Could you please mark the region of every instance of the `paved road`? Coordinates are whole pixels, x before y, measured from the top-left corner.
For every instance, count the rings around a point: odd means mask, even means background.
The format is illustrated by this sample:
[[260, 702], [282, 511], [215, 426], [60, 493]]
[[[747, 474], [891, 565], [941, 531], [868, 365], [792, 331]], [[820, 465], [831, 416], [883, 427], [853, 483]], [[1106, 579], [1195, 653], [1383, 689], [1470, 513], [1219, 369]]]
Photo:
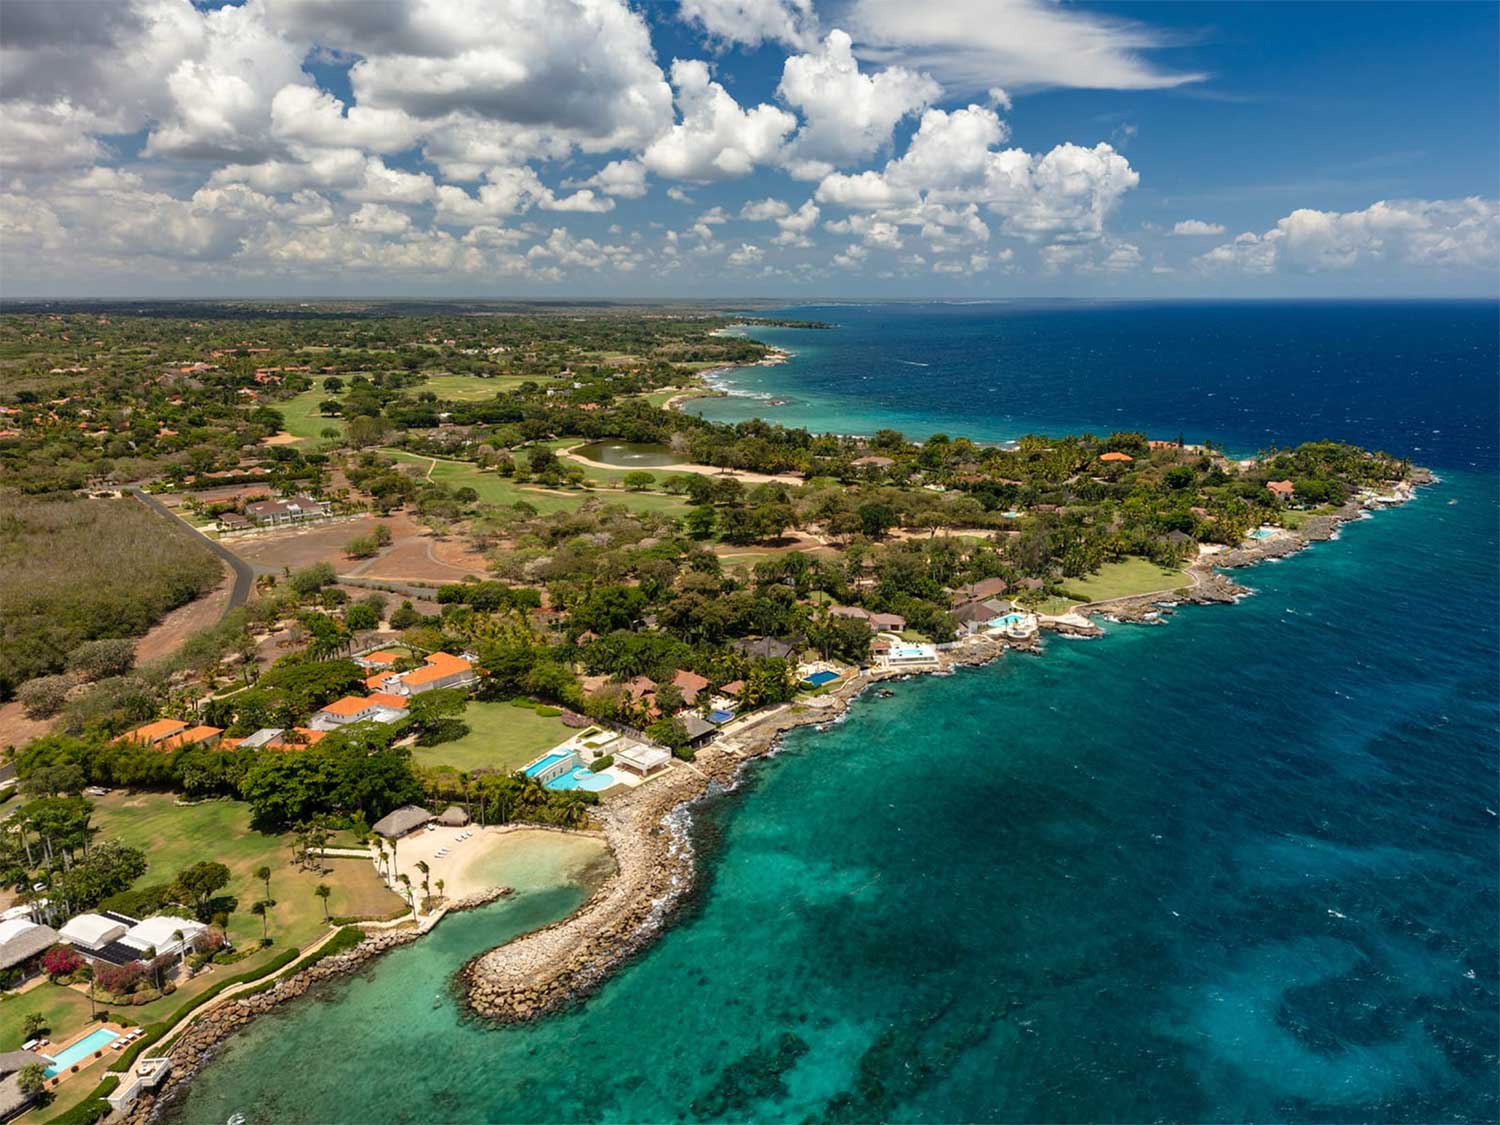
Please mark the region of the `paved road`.
[[207, 536], [180, 519], [167, 507], [154, 497], [135, 487], [129, 487], [128, 491], [147, 506], [159, 514], [192, 530], [232, 569], [235, 579], [232, 591], [224, 612], [245, 604], [251, 592], [255, 576], [254, 571], [249, 564], [217, 541]]

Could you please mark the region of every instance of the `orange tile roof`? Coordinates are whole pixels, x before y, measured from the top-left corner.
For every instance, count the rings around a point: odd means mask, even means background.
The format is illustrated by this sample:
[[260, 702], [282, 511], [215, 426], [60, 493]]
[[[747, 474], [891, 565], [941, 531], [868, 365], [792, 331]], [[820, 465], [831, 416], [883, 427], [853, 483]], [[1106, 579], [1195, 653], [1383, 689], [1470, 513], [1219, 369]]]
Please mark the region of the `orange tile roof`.
[[381, 672], [367, 678], [364, 682], [367, 689], [373, 692], [379, 692], [383, 689], [385, 681], [390, 674], [387, 672]]
[[403, 678], [408, 685], [419, 685], [460, 673], [469, 671], [473, 668], [469, 661], [442, 651], [427, 656], [425, 667], [406, 673]]
[[188, 723], [173, 719], [161, 719], [135, 728], [122, 736], [126, 740], [146, 745], [188, 729]]
[[1133, 458], [1129, 455], [1122, 452], [1112, 451], [1101, 455], [1100, 460], [1107, 462], [1132, 462]]
[[407, 697], [392, 693], [384, 692], [375, 692], [369, 696], [368, 702], [392, 709], [405, 709], [409, 707], [410, 701]]
[[346, 716], [354, 715], [366, 710], [373, 704], [369, 698], [350, 696], [346, 696], [320, 708], [320, 713], [326, 713], [335, 715]]
[[686, 689], [701, 690], [709, 686], [709, 679], [686, 670], [679, 670], [674, 677], [673, 683], [680, 688]]
[[204, 725], [199, 725], [183, 731], [162, 741], [159, 745], [161, 749], [176, 749], [207, 741], [215, 736], [222, 734], [222, 728]]
[[363, 658], [367, 662], [387, 665], [393, 664], [401, 658], [401, 654], [391, 651], [384, 650], [366, 654]]
[[1269, 490], [1278, 495], [1290, 495], [1294, 493], [1295, 489], [1292, 481], [1287, 480], [1268, 482], [1266, 486]]

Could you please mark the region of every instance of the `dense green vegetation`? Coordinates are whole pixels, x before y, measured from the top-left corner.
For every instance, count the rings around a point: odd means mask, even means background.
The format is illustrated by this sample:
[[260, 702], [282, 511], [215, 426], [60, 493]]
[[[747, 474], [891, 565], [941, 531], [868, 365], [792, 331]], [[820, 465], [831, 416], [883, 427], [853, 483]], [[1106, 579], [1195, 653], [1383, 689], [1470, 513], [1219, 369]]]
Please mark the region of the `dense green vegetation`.
[[[0, 493], [0, 662], [0, 699], [8, 698], [27, 679], [64, 670], [71, 655], [87, 640], [139, 636], [167, 611], [197, 597], [220, 581], [221, 566], [208, 549], [183, 529], [174, 526], [132, 499], [97, 500], [34, 497]], [[87, 677], [84, 669], [74, 682]]]

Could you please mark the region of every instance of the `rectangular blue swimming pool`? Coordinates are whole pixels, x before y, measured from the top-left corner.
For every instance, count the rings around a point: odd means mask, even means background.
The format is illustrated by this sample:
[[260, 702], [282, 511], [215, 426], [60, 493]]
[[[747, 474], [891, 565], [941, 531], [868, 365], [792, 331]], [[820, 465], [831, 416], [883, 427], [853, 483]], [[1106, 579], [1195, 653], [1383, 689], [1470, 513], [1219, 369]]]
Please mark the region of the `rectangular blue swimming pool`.
[[95, 1052], [104, 1048], [118, 1037], [118, 1032], [102, 1027], [61, 1051], [55, 1056], [48, 1056], [52, 1061], [52, 1065], [44, 1069], [45, 1077], [54, 1077], [75, 1065], [91, 1058]]
[[819, 671], [811, 674], [805, 677], [803, 682], [807, 683], [815, 687], [820, 686], [839, 679], [839, 674], [831, 671]]
[[571, 755], [565, 753], [553, 753], [528, 767], [523, 771], [527, 777], [534, 777], [563, 761]]

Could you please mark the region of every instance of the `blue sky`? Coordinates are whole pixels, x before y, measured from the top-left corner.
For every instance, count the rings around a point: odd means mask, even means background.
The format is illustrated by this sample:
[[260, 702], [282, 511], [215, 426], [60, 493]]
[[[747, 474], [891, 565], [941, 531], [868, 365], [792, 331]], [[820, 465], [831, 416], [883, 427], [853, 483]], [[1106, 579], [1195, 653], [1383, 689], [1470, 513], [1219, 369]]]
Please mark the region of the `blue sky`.
[[500, 0], [478, 7], [453, 0], [267, 0], [193, 5], [186, 0], [4, 0], [0, 78], [0, 291], [4, 296], [159, 295], [771, 296], [1175, 296], [1496, 295], [1500, 250], [1500, 8], [1492, 4], [1054, 4], [1046, 0], [952, 0], [927, 8], [904, 0], [662, 0]]

